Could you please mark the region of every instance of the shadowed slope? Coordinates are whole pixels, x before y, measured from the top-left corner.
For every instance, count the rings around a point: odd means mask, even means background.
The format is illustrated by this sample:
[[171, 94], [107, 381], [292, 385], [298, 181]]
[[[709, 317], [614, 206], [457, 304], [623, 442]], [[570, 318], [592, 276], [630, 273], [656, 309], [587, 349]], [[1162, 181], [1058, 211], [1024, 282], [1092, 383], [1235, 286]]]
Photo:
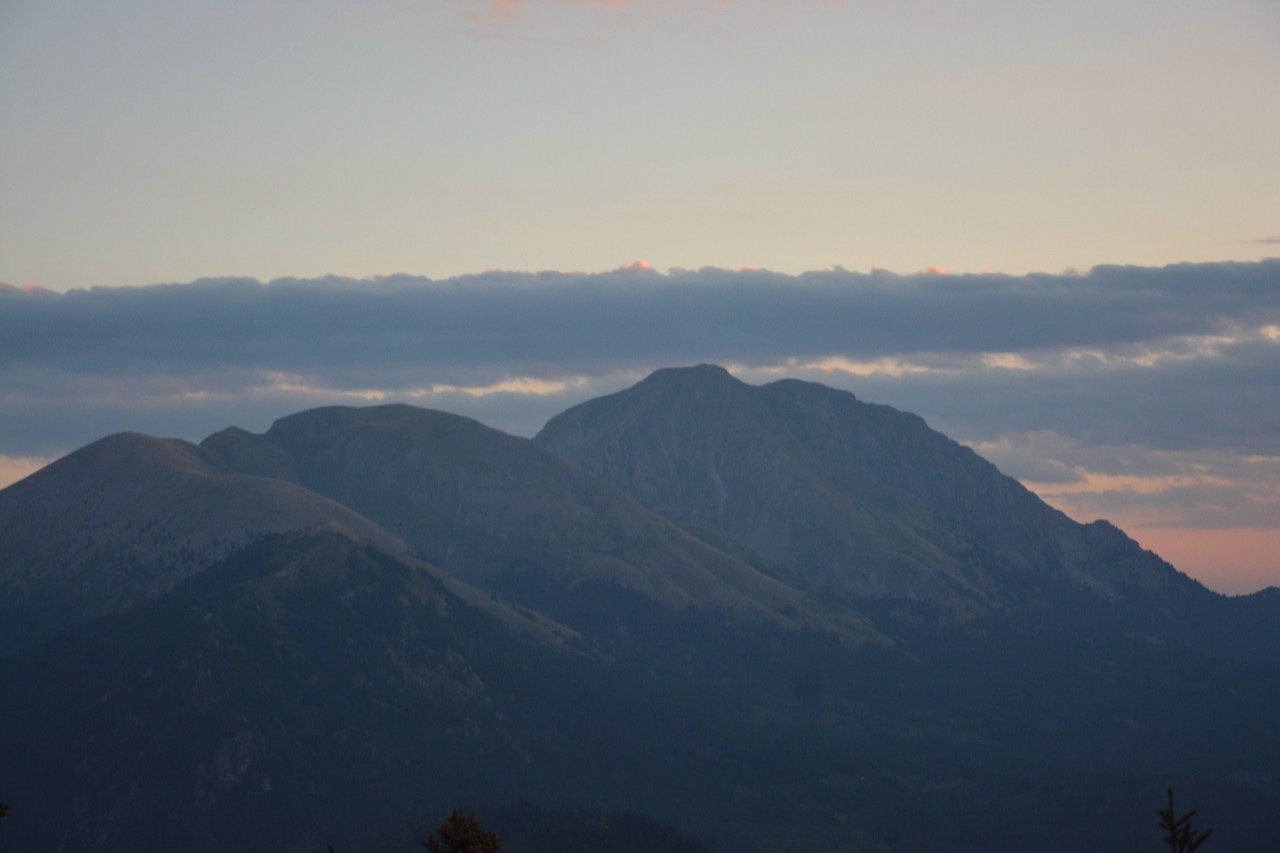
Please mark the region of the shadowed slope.
[[374, 828], [410, 820], [422, 803], [466, 795], [530, 796], [530, 778], [555, 778], [564, 745], [557, 721], [574, 695], [565, 680], [573, 671], [595, 672], [592, 658], [561, 651], [456, 596], [442, 578], [335, 530], [270, 534], [160, 596], [122, 613], [90, 621], [0, 663], [0, 728], [6, 733], [0, 783], [21, 795], [22, 812], [4, 828], [14, 849], [135, 850], [223, 849], [246, 850], [322, 849], [328, 840], [347, 847]]

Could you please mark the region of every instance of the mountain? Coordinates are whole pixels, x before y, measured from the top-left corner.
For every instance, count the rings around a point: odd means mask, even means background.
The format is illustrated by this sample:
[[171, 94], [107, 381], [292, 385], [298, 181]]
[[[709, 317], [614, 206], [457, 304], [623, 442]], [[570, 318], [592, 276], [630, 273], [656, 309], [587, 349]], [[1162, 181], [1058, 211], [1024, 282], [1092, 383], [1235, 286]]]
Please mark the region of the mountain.
[[632, 388], [578, 405], [551, 419], [533, 441], [630, 494], [646, 506], [710, 541], [739, 543], [754, 564], [798, 588], [856, 605], [867, 600], [928, 602], [961, 617], [1006, 610], [1055, 621], [1104, 618], [1133, 630], [1177, 630], [1177, 619], [1220, 598], [1141, 547], [1104, 520], [1083, 526], [1051, 507], [969, 449], [930, 429], [920, 417], [858, 400], [854, 395], [812, 383], [788, 379], [761, 386], [746, 385], [718, 366], [659, 370]]
[[576, 669], [596, 667], [590, 657], [566, 651], [552, 634], [515, 631], [504, 619], [455, 595], [440, 577], [335, 529], [267, 535], [156, 597], [118, 614], [93, 619], [1, 664], [0, 730], [5, 733], [0, 781], [16, 807], [3, 828], [6, 849], [194, 849], [281, 850], [322, 848], [325, 842], [351, 845], [374, 827], [396, 825], [425, 804], [463, 795], [532, 797], [531, 778], [556, 778], [545, 769], [573, 757], [553, 720], [572, 711]]
[[343, 506], [287, 482], [237, 474], [191, 443], [136, 434], [118, 434], [100, 440], [60, 459], [0, 492], [0, 643], [0, 655], [89, 618], [122, 610], [162, 593], [255, 538], [266, 533], [328, 526], [347, 531], [396, 553], [407, 549], [398, 538]]
[[832, 610], [661, 518], [604, 481], [585, 473], [525, 439], [513, 437], [463, 417], [401, 405], [364, 408], [331, 407], [279, 419], [263, 436], [232, 428], [208, 437], [200, 447], [231, 469], [245, 474], [286, 480], [347, 506], [404, 538], [419, 556], [461, 579], [519, 605], [536, 609], [578, 630], [610, 635], [618, 641], [652, 627], [655, 611], [686, 610], [838, 633], [852, 644], [879, 639], [877, 634], [857, 612]]
[[1280, 697], [1277, 590], [1234, 600], [1209, 593], [1105, 523], [1075, 524], [918, 418], [804, 382], [748, 386], [715, 367], [660, 371], [634, 388], [563, 413], [532, 443], [462, 418], [405, 406], [319, 409], [282, 418], [261, 436], [232, 427], [195, 444], [121, 434], [88, 446], [0, 493], [0, 799], [14, 807], [0, 824], [0, 845], [12, 850], [276, 850], [353, 849], [466, 803], [527, 803], [489, 811], [516, 838], [584, 845], [695, 839], [716, 850], [1013, 850], [1146, 849], [1159, 842], [1153, 816], [1171, 784], [1229, 850], [1272, 851], [1280, 834], [1280, 736], [1272, 722]]

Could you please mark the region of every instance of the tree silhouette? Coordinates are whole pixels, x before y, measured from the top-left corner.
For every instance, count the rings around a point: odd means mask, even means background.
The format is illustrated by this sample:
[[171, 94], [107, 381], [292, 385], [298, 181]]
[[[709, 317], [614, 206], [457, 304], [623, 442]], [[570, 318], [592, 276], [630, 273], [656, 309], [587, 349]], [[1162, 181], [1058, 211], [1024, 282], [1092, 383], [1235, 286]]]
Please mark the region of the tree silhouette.
[[1172, 853], [1191, 853], [1199, 848], [1212, 834], [1212, 829], [1200, 832], [1191, 826], [1191, 820], [1196, 814], [1195, 809], [1180, 818], [1176, 817], [1173, 791], [1171, 787], [1168, 791], [1168, 806], [1158, 811], [1161, 821], [1161, 827], [1166, 832], [1165, 841], [1169, 843]]
[[481, 823], [474, 817], [456, 808], [441, 827], [423, 843], [428, 853], [499, 853], [501, 846], [500, 840], [495, 833], [485, 831]]

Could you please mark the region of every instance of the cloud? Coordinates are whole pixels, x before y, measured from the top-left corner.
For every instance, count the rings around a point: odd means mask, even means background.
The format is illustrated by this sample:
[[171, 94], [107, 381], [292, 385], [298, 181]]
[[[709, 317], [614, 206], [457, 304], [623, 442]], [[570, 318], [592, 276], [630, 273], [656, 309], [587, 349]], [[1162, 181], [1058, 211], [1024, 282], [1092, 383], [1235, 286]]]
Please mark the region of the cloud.
[[1217, 529], [1229, 527], [1280, 528], [1280, 456], [1245, 455], [1223, 450], [1167, 451], [1140, 445], [1090, 445], [1050, 430], [1025, 433], [1009, 433], [992, 440], [970, 442], [976, 451], [1054, 505], [1081, 521], [1123, 516], [1130, 530], [1147, 527], [1166, 529]]
[[639, 260], [623, 266], [619, 268], [619, 271], [647, 273], [653, 273], [657, 272], [654, 266], [644, 259]]
[[1021, 371], [992, 366], [984, 357], [955, 357], [953, 361], [934, 360], [931, 370], [899, 376], [872, 374], [850, 381], [831, 380], [868, 398], [925, 414], [935, 426], [959, 438], [978, 440], [1006, 431], [1055, 430], [1092, 445], [1140, 444], [1165, 450], [1228, 449], [1243, 453], [1270, 454], [1280, 451], [1280, 406], [1274, 390], [1280, 380], [1280, 345], [1253, 331], [1192, 358], [1174, 340], [1171, 355], [1157, 347], [1119, 347], [1085, 352], [1072, 348], [1033, 352], [1020, 356], [1035, 367]]
[[605, 369], [666, 353], [665, 363], [713, 356], [766, 363], [788, 357], [861, 359], [936, 353], [1021, 354], [1071, 349], [1081, 358], [1110, 354], [1111, 348], [1185, 348], [1198, 339], [1235, 340], [1236, 334], [1280, 323], [1280, 260], [1249, 264], [1214, 264], [1159, 268], [1098, 268], [1083, 276], [867, 275], [838, 270], [787, 276], [763, 271], [677, 270], [655, 275], [643, 262], [600, 274], [494, 272], [439, 281], [396, 275], [372, 281], [333, 278], [306, 280], [203, 280], [191, 284], [31, 294], [0, 290], [0, 364], [35, 363], [91, 373], [155, 365], [262, 364], [385, 366], [387, 362], [425, 361], [439, 370], [485, 369], [519, 363], [552, 373], [582, 363]]
[[858, 377], [882, 376], [899, 377], [910, 374], [930, 372], [933, 368], [925, 364], [920, 364], [890, 357], [856, 360], [841, 356], [832, 356], [805, 362], [793, 362], [790, 366], [794, 367], [795, 371], [780, 370], [776, 372], [782, 375], [793, 372], [819, 371], [824, 374], [846, 374]]
[[[377, 279], [200, 280], [191, 284], [53, 292], [0, 288], [0, 453], [45, 453], [121, 422], [95, 413], [215, 407], [231, 416], [256, 401], [437, 400], [457, 389], [497, 389], [512, 407], [503, 421], [531, 432], [539, 426], [516, 412], [520, 399], [568, 401], [587, 388], [615, 387], [658, 366], [709, 361], [728, 363], [752, 382], [788, 375], [814, 379], [925, 414], [937, 424], [974, 440], [1010, 431], [1059, 430], [1093, 443], [1123, 444], [1136, 437], [1160, 447], [1195, 447], [1199, 442], [1270, 454], [1280, 442], [1280, 408], [1274, 400], [1280, 369], [1280, 261], [1153, 268], [1099, 267], [1084, 275], [900, 275], [832, 270], [789, 276], [758, 270], [674, 270], [660, 274], [644, 261], [599, 274], [493, 272], [439, 281], [400, 275]], [[53, 423], [79, 406], [74, 423]]]

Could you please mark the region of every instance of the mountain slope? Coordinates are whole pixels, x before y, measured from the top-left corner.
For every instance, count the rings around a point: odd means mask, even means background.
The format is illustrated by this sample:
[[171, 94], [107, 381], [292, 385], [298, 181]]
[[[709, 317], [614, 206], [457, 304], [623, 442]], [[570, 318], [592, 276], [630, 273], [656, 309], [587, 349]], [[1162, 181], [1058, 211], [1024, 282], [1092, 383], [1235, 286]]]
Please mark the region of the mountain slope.
[[406, 550], [396, 537], [346, 508], [289, 483], [236, 474], [191, 443], [136, 434], [116, 434], [69, 454], [0, 493], [0, 654], [88, 618], [124, 609], [161, 593], [263, 533], [330, 526], [346, 530], [393, 552]]
[[581, 404], [550, 420], [534, 441], [630, 493], [649, 508], [691, 529], [742, 542], [785, 581], [852, 600], [871, 598], [930, 601], [970, 615], [1002, 608], [1053, 608], [1064, 594], [1099, 603], [1129, 603], [1167, 612], [1213, 595], [1105, 523], [1081, 526], [1050, 507], [967, 448], [929, 429], [922, 419], [814, 383], [786, 380], [759, 387], [744, 384], [718, 366], [660, 370], [629, 390]]
[[[1020, 631], [960, 637], [940, 654], [910, 658], [889, 647], [850, 650], [758, 624], [720, 658], [680, 679], [652, 677], [646, 660], [630, 665], [527, 642], [491, 615], [453, 596], [440, 578], [334, 530], [268, 535], [159, 596], [122, 613], [93, 620], [0, 662], [0, 789], [15, 808], [2, 827], [7, 850], [315, 850], [330, 842], [343, 850], [428, 812], [485, 800], [645, 812], [727, 850], [778, 850], [803, 839], [808, 849], [935, 849], [986, 850], [1080, 850], [1102, 836], [1140, 848], [1164, 784], [1195, 774], [1195, 805], [1235, 804], [1207, 814], [1227, 825], [1234, 850], [1267, 850], [1277, 828], [1275, 786], [1280, 744], [1270, 726], [1280, 684], [1274, 666], [1227, 666], [1137, 643], [1079, 645], [1073, 637], [1048, 645]], [[757, 683], [727, 677], [729, 663]]]
[[313, 410], [278, 420], [264, 436], [233, 429], [210, 436], [201, 447], [229, 467], [250, 474], [285, 478], [350, 507], [403, 537], [425, 559], [468, 582], [578, 627], [618, 632], [621, 622], [643, 629], [647, 608], [687, 609], [837, 632], [855, 642], [876, 636], [857, 614], [833, 612], [655, 515], [619, 491], [525, 440], [509, 436], [466, 418], [400, 405], [358, 409], [338, 407]]
[[[1226, 660], [1200, 641], [1216, 634], [1258, 649], [1275, 649], [1277, 591], [1232, 602], [1201, 590], [1107, 524], [1076, 525], [916, 418], [805, 382], [752, 388], [713, 368], [661, 372], [632, 390], [564, 414], [543, 433], [597, 461], [601, 473], [680, 521], [676, 526], [601, 479], [533, 444], [455, 417], [402, 406], [317, 410], [282, 419], [264, 436], [228, 429], [200, 446], [123, 435], [95, 444], [0, 495], [5, 536], [21, 536], [28, 563], [5, 563], [26, 598], [10, 610], [31, 628], [0, 661], [0, 792], [15, 808], [0, 827], [0, 844], [20, 849], [340, 849], [460, 803], [533, 801], [544, 807], [641, 812], [726, 850], [830, 849], [1081, 850], [1106, 837], [1125, 849], [1145, 848], [1153, 811], [1170, 783], [1206, 814], [1233, 851], [1275, 848], [1280, 740], [1271, 724], [1280, 696], [1279, 660]], [[52, 636], [38, 616], [34, 589], [51, 590], [81, 608]], [[859, 612], [872, 612], [894, 641], [875, 644]]]
[[92, 620], [0, 663], [0, 729], [5, 732], [0, 784], [19, 806], [3, 828], [13, 849], [215, 849], [260, 850], [319, 849], [328, 841], [348, 846], [375, 827], [408, 821], [422, 805], [462, 795], [529, 796], [531, 777], [555, 778], [565, 743], [556, 737], [576, 668], [595, 668], [593, 660], [539, 640], [457, 596], [441, 578], [334, 529], [268, 535], [163, 594], [125, 612]]

